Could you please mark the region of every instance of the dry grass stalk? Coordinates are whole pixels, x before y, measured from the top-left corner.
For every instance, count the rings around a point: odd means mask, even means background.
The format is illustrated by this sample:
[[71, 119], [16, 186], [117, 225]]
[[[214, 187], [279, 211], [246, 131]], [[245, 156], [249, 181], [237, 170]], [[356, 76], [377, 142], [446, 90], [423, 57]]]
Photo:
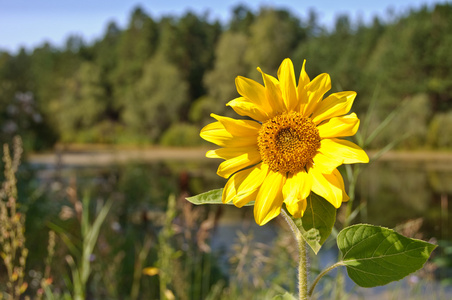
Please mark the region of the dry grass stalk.
[[[5, 144], [3, 148], [4, 174], [5, 178], [0, 190], [0, 255], [7, 271], [6, 294], [8, 299], [19, 299], [27, 288], [27, 284], [24, 280], [26, 259], [28, 255], [28, 250], [25, 245], [25, 238], [24, 234], [25, 228], [25, 216], [17, 211], [17, 200], [16, 173], [18, 169], [22, 152], [22, 143], [20, 138], [16, 137], [13, 142], [13, 156], [11, 157], [9, 146]], [[4, 296], [0, 293], [0, 297]]]

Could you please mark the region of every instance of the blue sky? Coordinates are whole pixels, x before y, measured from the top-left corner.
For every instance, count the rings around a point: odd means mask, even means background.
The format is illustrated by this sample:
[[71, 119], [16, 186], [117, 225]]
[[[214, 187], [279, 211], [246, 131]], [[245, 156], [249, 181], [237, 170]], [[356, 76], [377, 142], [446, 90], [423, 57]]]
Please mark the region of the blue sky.
[[189, 10], [199, 13], [209, 12], [209, 16], [213, 19], [228, 20], [233, 6], [243, 3], [255, 12], [262, 6], [268, 6], [288, 9], [295, 15], [301, 18], [305, 17], [311, 8], [318, 12], [321, 22], [326, 25], [331, 24], [337, 15], [347, 13], [354, 21], [359, 17], [365, 21], [369, 20], [375, 15], [386, 17], [389, 8], [398, 13], [406, 12], [410, 8], [418, 8], [424, 4], [444, 3], [451, 1], [429, 0], [385, 0], [373, 1], [353, 0], [331, 1], [323, 0], [309, 1], [297, 0], [265, 1], [257, 0], [244, 1], [236, 0], [193, 0], [189, 1], [173, 0], [144, 1], [114, 0], [97, 1], [93, 0], [0, 0], [0, 49], [15, 52], [23, 45], [26, 49], [31, 49], [47, 41], [56, 46], [61, 46], [70, 34], [82, 35], [86, 42], [90, 42], [102, 35], [108, 22], [114, 20], [122, 29], [127, 23], [131, 12], [138, 4], [154, 18], [169, 14], [178, 16]]

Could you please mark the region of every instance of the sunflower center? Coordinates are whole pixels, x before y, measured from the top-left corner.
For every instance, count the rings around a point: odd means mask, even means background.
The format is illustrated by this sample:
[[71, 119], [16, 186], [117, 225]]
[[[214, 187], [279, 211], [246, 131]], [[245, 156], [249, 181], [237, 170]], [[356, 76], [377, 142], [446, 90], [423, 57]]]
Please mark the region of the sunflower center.
[[318, 130], [310, 118], [304, 117], [295, 112], [279, 115], [263, 123], [258, 136], [258, 145], [261, 156], [264, 163], [268, 164], [270, 169], [275, 172], [290, 173], [294, 174], [312, 165], [314, 157], [320, 147], [320, 138]]

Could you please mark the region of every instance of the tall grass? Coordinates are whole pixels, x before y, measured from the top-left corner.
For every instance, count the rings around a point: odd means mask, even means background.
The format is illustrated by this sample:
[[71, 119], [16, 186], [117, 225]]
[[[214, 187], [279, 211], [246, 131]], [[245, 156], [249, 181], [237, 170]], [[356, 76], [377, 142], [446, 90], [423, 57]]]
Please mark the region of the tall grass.
[[[4, 146], [4, 156], [5, 178], [0, 191], [0, 252], [2, 260], [0, 270], [5, 269], [6, 273], [0, 272], [0, 299], [86, 299], [90, 298], [107, 299], [205, 299], [210, 293], [212, 285], [222, 277], [221, 273], [212, 272], [216, 265], [208, 242], [215, 223], [215, 211], [209, 213], [202, 208], [196, 208], [184, 201], [185, 195], [169, 197], [166, 210], [163, 214], [150, 210], [143, 215], [149, 227], [142, 227], [132, 245], [127, 243], [127, 237], [121, 234], [121, 229], [113, 229], [113, 236], [110, 232], [114, 226], [122, 227], [114, 215], [109, 216], [113, 209], [117, 210], [118, 198], [113, 197], [105, 202], [99, 199], [95, 201], [88, 191], [79, 199], [76, 180], [71, 180], [68, 187], [64, 188], [65, 182], [59, 178], [58, 185], [51, 183], [50, 187], [66, 191], [55, 198], [51, 198], [52, 204], [61, 207], [61, 213], [46, 224], [50, 229], [48, 233], [47, 256], [42, 259], [39, 265], [33, 265], [33, 269], [27, 268], [27, 258], [29, 253], [25, 241], [28, 233], [25, 226], [26, 212], [35, 213], [29, 209], [27, 199], [21, 200], [25, 204], [21, 210], [17, 199], [18, 195], [16, 173], [19, 168], [22, 151], [21, 141], [18, 137], [13, 144], [13, 155], [8, 146]], [[126, 261], [133, 261], [131, 281], [124, 281], [124, 267]], [[158, 269], [158, 277], [149, 277], [146, 266], [152, 266]], [[130, 245], [135, 251], [135, 255], [126, 258]], [[40, 216], [43, 220], [48, 219], [47, 213], [52, 213], [43, 207], [44, 214]], [[35, 235], [37, 232], [32, 223], [30, 229]], [[30, 245], [35, 250], [44, 245], [37, 245]], [[36, 256], [38, 252], [32, 251], [32, 256]], [[45, 240], [34, 239], [45, 244]], [[44, 200], [41, 205], [49, 205]], [[49, 198], [53, 195], [49, 190]], [[131, 283], [124, 287], [123, 283]]]
[[20, 138], [15, 138], [13, 142], [13, 157], [11, 155], [9, 146], [5, 144], [3, 148], [4, 176], [4, 180], [0, 189], [0, 255], [7, 273], [5, 294], [0, 293], [0, 298], [5, 297], [8, 299], [20, 299], [20, 296], [26, 291], [28, 284], [24, 281], [26, 261], [28, 254], [28, 250], [25, 245], [25, 225], [25, 216], [18, 211], [17, 206], [17, 186], [16, 173], [20, 164], [22, 149], [22, 143]]
[[[59, 210], [64, 207], [64, 214], [50, 218], [46, 232], [40, 232], [40, 244], [30, 245], [29, 237], [37, 232], [32, 223], [25, 231], [25, 222], [35, 211], [26, 209], [26, 199], [18, 200], [17, 182], [16, 175], [19, 169], [21, 153], [20, 139], [15, 139], [11, 148], [4, 146], [4, 181], [1, 186], [0, 217], [1, 232], [0, 241], [0, 296], [6, 299], [97, 299], [208, 300], [270, 299], [286, 291], [295, 292], [296, 262], [297, 251], [290, 234], [286, 232], [286, 224], [281, 220], [276, 220], [273, 227], [278, 229], [273, 240], [257, 243], [253, 231], [237, 232], [236, 239], [230, 241], [232, 252], [225, 253], [211, 247], [210, 240], [215, 231], [220, 213], [216, 207], [196, 207], [184, 200], [187, 188], [181, 190], [179, 195], [163, 199], [166, 205], [156, 208], [151, 205], [139, 210], [130, 200], [126, 194], [119, 195], [117, 181], [112, 181], [108, 189], [110, 193], [97, 196], [95, 191], [86, 192], [79, 198], [77, 190], [79, 183], [72, 181], [67, 188], [65, 181], [61, 180], [60, 190], [64, 191], [64, 197], [48, 197]], [[365, 204], [353, 190], [357, 188], [356, 177], [359, 170], [345, 169], [350, 183], [350, 198], [355, 200], [347, 215], [350, 222], [365, 211]], [[337, 277], [328, 277], [318, 294], [319, 298], [329, 298], [336, 287]], [[417, 274], [421, 282], [411, 284], [409, 292], [422, 291], [425, 283], [435, 269], [427, 269], [426, 274]], [[351, 299], [362, 292], [343, 288], [340, 293], [341, 298]], [[37, 248], [48, 249], [37, 264], [30, 264], [30, 258], [37, 255]], [[395, 297], [406, 292], [405, 286], [395, 286], [386, 294]], [[314, 274], [320, 262], [317, 257], [311, 259], [311, 269]], [[47, 219], [51, 212], [45, 208], [39, 218]], [[141, 195], [137, 190], [138, 184], [133, 186], [134, 195]], [[222, 265], [226, 254], [228, 266]], [[49, 206], [44, 200], [40, 205]]]

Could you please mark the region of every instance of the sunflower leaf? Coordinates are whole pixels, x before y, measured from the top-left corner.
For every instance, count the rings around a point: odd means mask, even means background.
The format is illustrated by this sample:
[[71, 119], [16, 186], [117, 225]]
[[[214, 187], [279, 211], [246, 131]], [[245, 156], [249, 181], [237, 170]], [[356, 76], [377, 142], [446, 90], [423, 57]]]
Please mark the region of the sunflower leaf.
[[[223, 203], [222, 200], [222, 196], [223, 190], [222, 188], [220, 189], [216, 189], [203, 193], [191, 197], [187, 197], [186, 200], [196, 205], [209, 204], [228, 204], [233, 205], [232, 201], [228, 203]], [[251, 202], [246, 204], [245, 206], [250, 206], [254, 205], [254, 201]]]
[[437, 246], [420, 240], [408, 238], [390, 229], [366, 224], [358, 224], [343, 229], [339, 234], [337, 238], [337, 244], [343, 256], [342, 264], [346, 266], [349, 277], [357, 284], [362, 287], [373, 287], [386, 284], [390, 282], [399, 280], [422, 267], [429, 257], [431, 253]]
[[325, 199], [313, 193], [307, 198], [307, 207], [302, 219], [296, 219], [295, 221], [304, 238], [313, 251], [317, 254], [323, 244], [331, 233], [333, 227], [336, 219], [336, 209]]
[[186, 200], [187, 200], [193, 204], [197, 205], [206, 204], [223, 204], [222, 199], [222, 195], [223, 189], [216, 189], [207, 192], [196, 195], [197, 196], [187, 197]]

